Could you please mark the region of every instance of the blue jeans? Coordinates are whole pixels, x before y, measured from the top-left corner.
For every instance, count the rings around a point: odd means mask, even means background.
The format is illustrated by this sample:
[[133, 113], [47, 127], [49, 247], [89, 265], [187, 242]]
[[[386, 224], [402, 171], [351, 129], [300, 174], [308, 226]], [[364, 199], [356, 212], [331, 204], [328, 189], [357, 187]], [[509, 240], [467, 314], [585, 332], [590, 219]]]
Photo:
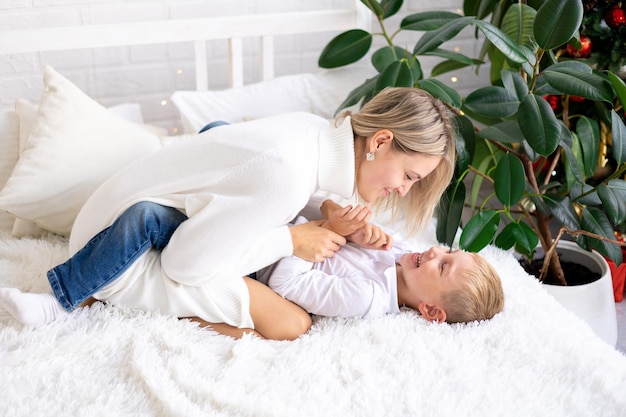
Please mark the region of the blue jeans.
[[71, 311], [92, 295], [116, 279], [140, 256], [151, 248], [161, 250], [166, 246], [175, 230], [187, 217], [177, 209], [150, 202], [140, 202], [130, 207], [117, 218], [113, 224], [96, 235], [80, 250], [64, 263], [48, 271], [47, 276], [56, 298], [66, 310]]
[[229, 123], [224, 121], [218, 120], [216, 121], [211, 122], [200, 129], [198, 133], [203, 133], [203, 132], [215, 127], [224, 125], [228, 125]]

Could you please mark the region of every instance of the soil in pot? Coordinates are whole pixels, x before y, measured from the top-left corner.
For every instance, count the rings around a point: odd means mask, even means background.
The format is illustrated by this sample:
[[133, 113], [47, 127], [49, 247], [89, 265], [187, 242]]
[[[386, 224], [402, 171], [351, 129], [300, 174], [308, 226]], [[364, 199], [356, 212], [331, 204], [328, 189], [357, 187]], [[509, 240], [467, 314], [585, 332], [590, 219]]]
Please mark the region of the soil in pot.
[[[577, 263], [561, 259], [561, 263], [568, 285], [581, 285], [596, 281], [602, 276], [598, 273], [594, 272], [585, 266]], [[543, 265], [543, 258], [529, 260], [523, 257], [519, 262], [526, 272], [538, 278], [539, 278], [541, 269]], [[549, 284], [554, 284], [555, 280], [549, 270], [544, 280], [544, 283]]]

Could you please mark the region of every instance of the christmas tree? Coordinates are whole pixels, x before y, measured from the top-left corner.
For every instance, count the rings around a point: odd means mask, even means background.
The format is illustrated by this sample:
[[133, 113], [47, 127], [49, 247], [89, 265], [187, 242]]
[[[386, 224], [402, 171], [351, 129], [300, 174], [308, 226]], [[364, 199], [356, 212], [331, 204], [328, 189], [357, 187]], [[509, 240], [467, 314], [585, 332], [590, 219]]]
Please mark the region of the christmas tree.
[[592, 63], [596, 63], [599, 69], [608, 69], [621, 75], [622, 77], [626, 76], [626, 1], [616, 0], [583, 0], [584, 10], [584, 16], [581, 29], [581, 47], [576, 50], [567, 49], [574, 58], [588, 58]]

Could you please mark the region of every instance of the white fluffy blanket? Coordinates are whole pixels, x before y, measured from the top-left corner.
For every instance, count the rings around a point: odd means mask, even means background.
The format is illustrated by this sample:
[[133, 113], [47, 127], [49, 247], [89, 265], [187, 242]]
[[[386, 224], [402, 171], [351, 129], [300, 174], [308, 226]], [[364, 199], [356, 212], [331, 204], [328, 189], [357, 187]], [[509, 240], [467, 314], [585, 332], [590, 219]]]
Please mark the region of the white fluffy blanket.
[[[5, 416], [433, 416], [604, 416], [623, 416], [626, 411], [626, 358], [595, 336], [584, 323], [565, 310], [522, 270], [511, 255], [491, 247], [482, 252], [500, 271], [507, 299], [505, 311], [487, 323], [464, 325], [431, 324], [409, 311], [396, 316], [373, 320], [317, 319], [311, 331], [295, 342], [263, 341], [250, 336], [238, 341], [203, 330], [188, 321], [100, 304], [74, 312], [64, 321], [34, 329], [22, 327], [0, 310], [0, 415]], [[14, 239], [0, 233], [0, 286], [17, 286], [24, 290], [40, 291], [49, 289], [43, 272], [66, 258], [66, 242], [53, 236], [46, 240]]]

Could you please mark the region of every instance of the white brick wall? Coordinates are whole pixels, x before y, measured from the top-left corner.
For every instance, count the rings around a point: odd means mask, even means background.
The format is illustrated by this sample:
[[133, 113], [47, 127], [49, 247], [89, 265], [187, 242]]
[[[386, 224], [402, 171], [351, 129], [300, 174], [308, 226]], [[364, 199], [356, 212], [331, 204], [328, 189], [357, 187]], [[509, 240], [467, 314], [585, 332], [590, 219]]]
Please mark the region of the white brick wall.
[[[20, 97], [37, 102], [41, 93], [43, 65], [49, 64], [74, 82], [89, 95], [107, 106], [125, 102], [140, 102], [146, 122], [168, 128], [172, 133], [176, 133], [178, 116], [174, 106], [167, 100], [174, 90], [194, 88], [192, 44], [170, 44], [124, 48], [112, 48], [0, 56], [0, 111], [13, 109], [15, 98]], [[97, 24], [146, 20], [189, 18], [201, 16], [217, 16], [253, 13], [321, 9], [348, 6], [352, 0], [317, 0], [313, 2], [302, 0], [42, 0], [1, 0], [0, 5], [0, 29], [24, 29], [65, 25]], [[275, 75], [317, 71], [317, 59], [322, 48], [336, 33], [323, 33], [314, 35], [276, 37]], [[210, 62], [210, 89], [226, 88], [228, 82], [226, 57], [227, 47], [226, 42], [216, 41], [207, 45]], [[440, 0], [435, 3], [428, 0], [407, 0], [390, 27], [396, 28], [402, 16], [411, 13], [435, 8], [456, 11], [462, 6], [462, 0]], [[247, 53], [245, 83], [258, 81], [257, 66], [258, 40], [244, 40], [244, 49]], [[483, 82], [486, 71], [481, 71], [481, 77], [477, 78], [470, 69], [456, 75], [461, 79], [460, 89]], [[462, 42], [458, 42], [463, 52], [471, 56], [477, 56], [479, 45], [472, 39], [473, 33], [469, 30]], [[414, 33], [405, 40], [411, 45], [415, 43], [419, 34]]]

